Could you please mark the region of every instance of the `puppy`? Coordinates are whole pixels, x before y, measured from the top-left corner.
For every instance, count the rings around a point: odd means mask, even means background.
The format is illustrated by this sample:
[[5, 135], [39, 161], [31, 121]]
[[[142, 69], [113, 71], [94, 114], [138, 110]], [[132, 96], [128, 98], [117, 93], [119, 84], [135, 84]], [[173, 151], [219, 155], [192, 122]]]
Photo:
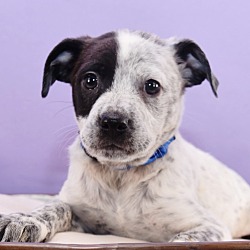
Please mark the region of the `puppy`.
[[183, 139], [178, 130], [182, 113], [185, 88], [201, 84], [206, 78], [211, 86], [213, 93], [217, 95], [218, 81], [212, 73], [208, 60], [197, 44], [190, 40], [179, 40], [172, 38], [163, 40], [151, 34], [123, 30], [109, 33], [96, 38], [86, 36], [75, 39], [65, 39], [54, 48], [48, 57], [45, 66], [42, 93], [42, 97], [46, 97], [52, 84], [57, 80], [71, 84], [76, 118], [80, 133], [70, 148], [70, 164], [68, 177], [59, 194], [59, 199], [29, 214], [20, 214], [2, 215], [0, 219], [0, 241], [41, 242], [49, 240], [56, 232], [74, 230], [97, 234], [111, 234], [154, 242], [179, 241], [218, 241], [241, 237], [250, 233], [250, 189], [246, 182], [234, 172], [208, 154], [196, 148]]

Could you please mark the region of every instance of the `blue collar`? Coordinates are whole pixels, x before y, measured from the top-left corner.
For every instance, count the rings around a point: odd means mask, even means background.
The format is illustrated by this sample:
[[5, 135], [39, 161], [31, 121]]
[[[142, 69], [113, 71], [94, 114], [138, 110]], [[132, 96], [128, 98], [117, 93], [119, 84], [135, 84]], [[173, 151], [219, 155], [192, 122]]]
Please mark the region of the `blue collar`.
[[[149, 158], [147, 162], [141, 165], [141, 166], [145, 166], [150, 164], [157, 160], [158, 159], [164, 157], [168, 152], [169, 145], [177, 138], [174, 136], [165, 143], [158, 148], [153, 155]], [[81, 141], [80, 143], [82, 148], [86, 154], [88, 156], [94, 160], [96, 161], [98, 160], [94, 157], [90, 155], [89, 155], [84, 146]], [[128, 165], [120, 169], [123, 170], [128, 170], [134, 167], [129, 165]]]
[[155, 152], [149, 159], [146, 163], [143, 164], [143, 166], [150, 164], [156, 160], [165, 156], [168, 152], [168, 148], [171, 143], [176, 139], [174, 135], [172, 138], [158, 148]]

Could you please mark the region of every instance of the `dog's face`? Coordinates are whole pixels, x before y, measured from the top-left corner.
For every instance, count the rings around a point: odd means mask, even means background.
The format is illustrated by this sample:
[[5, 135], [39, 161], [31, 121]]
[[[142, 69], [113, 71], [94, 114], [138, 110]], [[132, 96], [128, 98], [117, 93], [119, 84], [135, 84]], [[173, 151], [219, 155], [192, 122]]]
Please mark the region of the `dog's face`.
[[212, 74], [209, 64], [204, 54], [196, 44], [189, 40], [178, 41], [174, 39], [162, 40], [152, 35], [139, 32], [120, 31], [115, 33], [108, 33], [97, 38], [83, 37], [76, 39], [67, 39], [63, 41], [54, 48], [47, 59], [45, 66], [42, 96], [48, 95], [49, 87], [57, 80], [71, 83], [73, 91], [73, 100], [80, 133], [81, 140], [88, 154], [96, 158], [100, 163], [115, 167], [122, 167], [122, 165], [140, 165], [146, 162], [153, 154], [157, 148], [172, 137], [178, 128], [182, 110], [182, 100], [185, 87], [188, 87], [199, 84], [205, 79], [209, 81], [215, 94], [218, 84], [217, 80]]

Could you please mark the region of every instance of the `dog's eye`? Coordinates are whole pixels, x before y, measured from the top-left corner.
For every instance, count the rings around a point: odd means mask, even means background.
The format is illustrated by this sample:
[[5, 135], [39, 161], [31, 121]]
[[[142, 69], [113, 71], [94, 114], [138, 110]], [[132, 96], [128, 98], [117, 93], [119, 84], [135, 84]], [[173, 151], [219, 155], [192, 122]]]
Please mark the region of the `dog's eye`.
[[98, 83], [98, 78], [96, 74], [91, 72], [90, 72], [86, 74], [85, 75], [83, 79], [83, 83], [86, 88], [90, 90], [95, 89], [97, 87]]
[[161, 87], [159, 83], [158, 81], [157, 83], [157, 81], [153, 79], [150, 79], [146, 81], [145, 85], [145, 89], [146, 93], [150, 95], [154, 95], [160, 92]]

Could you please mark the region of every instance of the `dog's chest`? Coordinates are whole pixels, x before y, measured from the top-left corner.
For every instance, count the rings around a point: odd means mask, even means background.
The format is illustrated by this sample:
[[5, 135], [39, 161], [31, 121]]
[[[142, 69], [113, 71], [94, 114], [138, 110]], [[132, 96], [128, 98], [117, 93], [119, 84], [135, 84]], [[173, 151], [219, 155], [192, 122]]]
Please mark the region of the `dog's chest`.
[[136, 194], [130, 194], [122, 192], [109, 192], [101, 190], [98, 190], [98, 195], [94, 197], [89, 196], [85, 198], [81, 205], [77, 205], [72, 207], [74, 211], [78, 216], [82, 223], [83, 228], [87, 231], [92, 233], [101, 234], [113, 233], [119, 231], [124, 231], [127, 227], [131, 228], [130, 223], [136, 224], [135, 220], [139, 221], [144, 209], [142, 204], [141, 206], [142, 200], [145, 198], [140, 197]]
[[154, 214], [155, 210], [160, 208], [160, 205], [156, 208], [155, 204], [160, 204], [156, 201], [155, 190], [157, 187], [153, 191], [150, 184], [144, 182], [134, 185], [129, 185], [125, 188], [118, 190], [106, 189], [97, 185], [96, 183], [87, 187], [90, 188], [91, 192], [84, 192], [76, 199], [82, 201], [77, 203], [71, 202], [72, 209], [79, 219], [81, 225], [85, 232], [97, 234], [112, 234], [141, 239], [154, 240], [158, 240], [160, 227], [161, 227], [159, 219], [155, 220]]

